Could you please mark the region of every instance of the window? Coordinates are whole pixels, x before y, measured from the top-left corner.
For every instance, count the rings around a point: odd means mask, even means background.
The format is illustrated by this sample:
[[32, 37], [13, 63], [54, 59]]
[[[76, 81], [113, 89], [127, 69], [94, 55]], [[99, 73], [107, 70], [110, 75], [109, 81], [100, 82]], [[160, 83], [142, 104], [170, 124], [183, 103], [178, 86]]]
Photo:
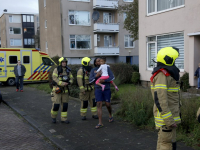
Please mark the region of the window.
[[70, 49], [91, 49], [91, 39], [90, 35], [70, 35]]
[[34, 15], [23, 15], [22, 20], [23, 18], [23, 22], [34, 22]]
[[9, 56], [9, 63], [12, 64], [17, 64], [17, 56]]
[[21, 34], [21, 28], [16, 28], [10, 27], [10, 32], [8, 33], [13, 34]]
[[90, 12], [86, 11], [71, 11], [70, 9], [69, 14], [69, 25], [90, 25]]
[[182, 33], [173, 33], [175, 34], [159, 35], [147, 38], [147, 49], [148, 61], [148, 65], [147, 63], [148, 68], [152, 68], [155, 67], [155, 62], [154, 64], [153, 59], [156, 61], [157, 54], [159, 50], [165, 47], [175, 47], [179, 48], [179, 51], [180, 55], [176, 60], [175, 65], [180, 69], [184, 69], [184, 34]]
[[44, 7], [46, 7], [46, 0], [44, 0]]
[[47, 20], [45, 20], [45, 28], [47, 28]]
[[34, 39], [32, 38], [24, 38], [24, 45], [34, 45], [35, 43], [34, 44]]
[[124, 22], [127, 17], [127, 15], [124, 11], [123, 16]]
[[125, 2], [133, 2], [133, 0], [122, 0]]
[[23, 22], [27, 22], [26, 15], [23, 15]]
[[34, 16], [31, 16], [31, 22], [34, 22]]
[[97, 35], [97, 41], [100, 41], [100, 35]]
[[185, 0], [146, 0], [148, 1], [147, 5], [148, 5], [147, 9], [148, 7], [148, 14], [156, 13], [161, 11], [168, 10], [174, 8], [176, 8], [180, 6], [184, 6]]
[[46, 49], [48, 49], [48, 42], [46, 42]]
[[43, 57], [42, 58], [43, 64], [49, 66], [53, 66], [54, 64], [49, 58]]
[[10, 39], [10, 46], [22, 46], [22, 40], [20, 39]]
[[23, 63], [25, 64], [29, 64], [30, 62], [30, 57], [28, 56], [23, 56]]
[[104, 35], [104, 47], [112, 47], [112, 36], [106, 35]]
[[126, 48], [134, 48], [135, 45], [134, 44], [133, 37], [132, 39], [131, 35], [125, 35], [124, 39], [125, 47]]
[[112, 23], [112, 13], [103, 13], [103, 23]]
[[24, 29], [24, 33], [29, 34], [34, 34], [34, 27], [25, 27]]
[[21, 15], [9, 15], [9, 23], [21, 23]]

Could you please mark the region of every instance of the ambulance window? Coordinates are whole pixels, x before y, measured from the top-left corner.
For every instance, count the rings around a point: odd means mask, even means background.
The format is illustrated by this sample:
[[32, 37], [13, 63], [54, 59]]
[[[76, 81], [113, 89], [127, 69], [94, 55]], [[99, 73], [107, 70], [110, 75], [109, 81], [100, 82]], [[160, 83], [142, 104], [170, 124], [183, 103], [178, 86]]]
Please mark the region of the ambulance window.
[[17, 64], [17, 56], [9, 56], [9, 63], [12, 64]]
[[23, 63], [26, 64], [30, 63], [30, 59], [29, 56], [23, 56]]
[[55, 65], [54, 64], [49, 58], [43, 57], [42, 58], [43, 64], [49, 66]]

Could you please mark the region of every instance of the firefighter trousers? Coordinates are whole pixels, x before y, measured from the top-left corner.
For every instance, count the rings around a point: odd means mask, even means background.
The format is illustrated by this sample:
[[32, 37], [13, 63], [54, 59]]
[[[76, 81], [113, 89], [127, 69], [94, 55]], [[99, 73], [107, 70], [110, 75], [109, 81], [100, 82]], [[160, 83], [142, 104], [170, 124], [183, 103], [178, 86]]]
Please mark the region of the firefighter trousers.
[[162, 126], [159, 131], [158, 134], [157, 146], [157, 150], [176, 150], [176, 128], [169, 127], [165, 126]]
[[67, 115], [68, 105], [69, 97], [68, 93], [63, 93], [57, 94], [54, 92], [52, 92], [52, 98], [51, 98], [53, 103], [52, 106], [51, 112], [51, 116], [52, 118], [56, 118], [57, 116], [60, 105], [61, 105], [61, 121], [66, 121], [67, 119]]
[[81, 91], [79, 94], [79, 97], [81, 101], [81, 107], [80, 112], [81, 116], [86, 116], [88, 106], [88, 102], [89, 102], [92, 115], [97, 115], [97, 110], [96, 103], [95, 99], [94, 90], [90, 90], [92, 91], [85, 91], [85, 93], [84, 95]]

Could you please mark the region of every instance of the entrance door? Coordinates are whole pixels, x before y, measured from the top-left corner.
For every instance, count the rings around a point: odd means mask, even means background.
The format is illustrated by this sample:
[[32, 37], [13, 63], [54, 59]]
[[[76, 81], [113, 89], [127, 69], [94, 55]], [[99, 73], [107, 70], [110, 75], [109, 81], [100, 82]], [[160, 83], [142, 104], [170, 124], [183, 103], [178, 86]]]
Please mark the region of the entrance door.
[[25, 66], [26, 70], [25, 77], [24, 75], [24, 80], [26, 80], [31, 76], [33, 72], [32, 67], [32, 50], [21, 50], [20, 53], [21, 57], [20, 55], [21, 59], [21, 63]]
[[104, 35], [104, 47], [112, 47], [112, 36], [106, 35]]
[[7, 75], [6, 62], [6, 54], [5, 56], [6, 52], [0, 52], [0, 79], [2, 77], [6, 77]]

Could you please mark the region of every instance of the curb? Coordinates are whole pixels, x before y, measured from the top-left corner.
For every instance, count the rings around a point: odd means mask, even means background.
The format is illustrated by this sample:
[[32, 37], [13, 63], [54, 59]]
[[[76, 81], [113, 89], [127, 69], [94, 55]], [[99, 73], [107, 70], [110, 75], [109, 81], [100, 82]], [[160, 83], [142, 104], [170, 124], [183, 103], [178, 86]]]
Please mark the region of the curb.
[[53, 140], [52, 137], [48, 136], [51, 134], [43, 130], [44, 129], [39, 127], [41, 126], [33, 119], [27, 115], [25, 115], [27, 114], [23, 112], [18, 109], [16, 109], [18, 108], [14, 106], [8, 102], [7, 102], [4, 100], [2, 100], [4, 104], [6, 104], [8, 106], [22, 117], [32, 126], [37, 130], [45, 137], [49, 139], [49, 141], [50, 141], [60, 149], [63, 150], [62, 146]]

